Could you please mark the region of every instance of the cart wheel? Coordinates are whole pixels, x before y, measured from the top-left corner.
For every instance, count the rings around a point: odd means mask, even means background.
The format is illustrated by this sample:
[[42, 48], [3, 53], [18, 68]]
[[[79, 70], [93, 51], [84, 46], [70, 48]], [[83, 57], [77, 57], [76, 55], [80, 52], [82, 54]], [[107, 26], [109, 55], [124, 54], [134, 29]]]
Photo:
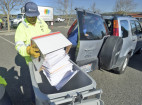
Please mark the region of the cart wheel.
[[118, 74], [123, 74], [126, 70], [129, 60], [129, 56], [128, 54], [124, 61], [121, 67], [118, 67], [113, 70]]

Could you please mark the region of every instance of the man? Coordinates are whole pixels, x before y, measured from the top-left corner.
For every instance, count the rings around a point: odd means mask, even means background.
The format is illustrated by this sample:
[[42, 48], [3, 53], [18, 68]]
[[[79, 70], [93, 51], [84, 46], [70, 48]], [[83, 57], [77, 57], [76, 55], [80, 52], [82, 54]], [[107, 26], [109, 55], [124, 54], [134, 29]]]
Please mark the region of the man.
[[36, 4], [32, 2], [29, 2], [25, 4], [25, 13], [26, 17], [22, 23], [20, 23], [16, 31], [15, 36], [15, 46], [16, 50], [20, 53], [19, 54], [25, 58], [27, 65], [31, 60], [30, 56], [32, 56], [36, 58], [40, 56], [39, 49], [34, 47], [35, 46], [30, 46], [31, 40], [31, 38], [37, 36], [47, 34], [51, 32], [51, 31], [48, 27], [48, 26], [43, 20], [38, 18], [37, 16], [39, 16], [40, 12], [39, 14], [38, 8]]

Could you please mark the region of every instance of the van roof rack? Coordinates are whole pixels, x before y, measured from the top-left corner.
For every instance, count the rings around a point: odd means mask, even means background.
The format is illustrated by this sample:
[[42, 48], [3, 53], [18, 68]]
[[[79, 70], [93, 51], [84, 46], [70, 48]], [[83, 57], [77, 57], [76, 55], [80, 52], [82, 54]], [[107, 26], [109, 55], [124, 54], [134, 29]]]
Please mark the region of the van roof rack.
[[102, 16], [121, 16], [132, 17], [131, 15], [118, 14], [102, 14]]

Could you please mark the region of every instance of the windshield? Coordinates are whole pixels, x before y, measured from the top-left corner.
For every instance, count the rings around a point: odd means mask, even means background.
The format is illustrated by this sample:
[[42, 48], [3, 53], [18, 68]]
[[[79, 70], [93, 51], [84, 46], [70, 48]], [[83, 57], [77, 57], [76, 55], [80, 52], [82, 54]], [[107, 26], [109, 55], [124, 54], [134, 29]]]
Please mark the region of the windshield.
[[80, 39], [85, 40], [95, 40], [102, 39], [106, 34], [105, 22], [104, 21], [101, 17], [101, 16], [94, 14], [95, 13], [90, 13], [82, 11], [77, 11], [78, 17], [79, 31], [80, 35]]
[[23, 16], [23, 14], [19, 14], [18, 13], [17, 18], [20, 18], [20, 20]]

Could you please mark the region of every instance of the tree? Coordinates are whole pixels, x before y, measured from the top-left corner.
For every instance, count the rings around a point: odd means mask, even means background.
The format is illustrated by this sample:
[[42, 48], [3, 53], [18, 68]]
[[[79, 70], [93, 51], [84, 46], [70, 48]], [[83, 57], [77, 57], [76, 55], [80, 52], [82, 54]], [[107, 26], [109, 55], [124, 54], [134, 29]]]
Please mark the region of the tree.
[[135, 0], [116, 0], [116, 2], [114, 8], [114, 12], [115, 12], [119, 14], [128, 14], [126, 13], [130, 12], [135, 9], [135, 8], [137, 4], [133, 1]]
[[60, 15], [63, 15], [66, 20], [67, 24], [67, 27], [69, 25], [70, 21], [70, 19], [72, 15], [75, 11], [76, 10], [73, 10], [72, 0], [57, 0], [56, 2], [58, 3], [58, 7], [56, 7], [56, 11], [60, 13]]
[[67, 25], [68, 27], [69, 25], [70, 21], [72, 14], [73, 16], [74, 11], [72, 7], [73, 5], [72, 6], [72, 2], [71, 0], [70, 9], [70, 14], [69, 19]]
[[96, 6], [95, 1], [91, 6], [91, 11], [95, 12], [96, 13], [100, 13], [101, 11], [100, 10], [96, 8]]
[[10, 30], [10, 22], [9, 24], [10, 12], [13, 10], [17, 10], [21, 8], [19, 7], [22, 7], [25, 3], [29, 1], [30, 0], [0, 0], [0, 11], [1, 11], [7, 16], [8, 30], [9, 32]]
[[59, 7], [56, 7], [57, 12], [61, 13], [60, 14], [60, 15], [64, 15], [66, 19], [67, 17], [69, 5], [69, 0], [57, 0], [58, 6]]
[[94, 2], [91, 7], [92, 11], [95, 12], [96, 8], [96, 4]]

